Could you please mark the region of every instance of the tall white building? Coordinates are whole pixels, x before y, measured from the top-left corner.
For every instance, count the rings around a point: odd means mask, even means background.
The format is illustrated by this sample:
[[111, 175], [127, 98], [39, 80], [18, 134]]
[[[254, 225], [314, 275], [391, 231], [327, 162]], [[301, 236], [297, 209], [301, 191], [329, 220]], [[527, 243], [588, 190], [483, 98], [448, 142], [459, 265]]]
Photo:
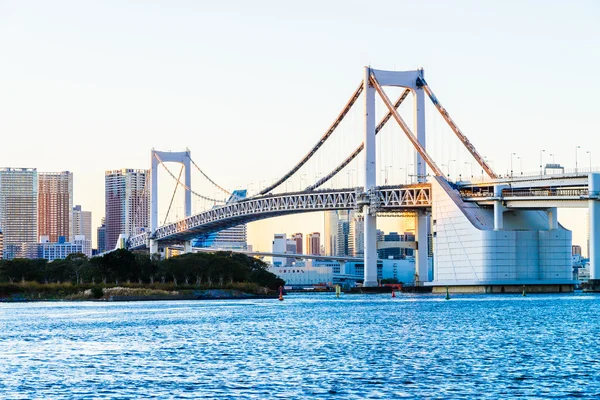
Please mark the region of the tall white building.
[[27, 256], [21, 251], [29, 244], [36, 244], [38, 236], [38, 171], [34, 168], [1, 168], [0, 173], [0, 228], [3, 232], [4, 248], [4, 258], [8, 259]]
[[92, 215], [91, 211], [83, 211], [80, 205], [76, 205], [72, 210], [72, 237], [79, 236], [84, 236], [86, 240], [92, 240]]
[[323, 239], [324, 251], [324, 255], [329, 256], [337, 255], [338, 224], [339, 220], [338, 213], [335, 209], [331, 211], [324, 211], [324, 235]]
[[[285, 253], [287, 246], [287, 239], [286, 234], [274, 234], [274, 239], [272, 243], [272, 253]], [[273, 266], [281, 266], [286, 265], [286, 258], [278, 257], [273, 257]]]
[[119, 169], [105, 172], [105, 212], [106, 234], [106, 249], [114, 249], [120, 234], [135, 235], [147, 229], [149, 225], [150, 215], [150, 203], [149, 170], [137, 169]]

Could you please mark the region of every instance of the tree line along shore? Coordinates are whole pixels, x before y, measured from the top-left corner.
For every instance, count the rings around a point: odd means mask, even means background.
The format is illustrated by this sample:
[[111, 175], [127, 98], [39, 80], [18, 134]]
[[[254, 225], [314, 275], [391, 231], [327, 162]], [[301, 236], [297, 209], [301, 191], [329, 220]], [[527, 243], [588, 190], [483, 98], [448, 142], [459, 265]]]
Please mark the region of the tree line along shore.
[[164, 259], [149, 257], [147, 253], [135, 253], [124, 249], [120, 249], [100, 257], [87, 258], [84, 254], [73, 254], [62, 260], [49, 261], [42, 259], [17, 259], [0, 261], [0, 300], [6, 301], [68, 299], [66, 300], [143, 298], [154, 299], [171, 298], [175, 299], [188, 298], [237, 298], [275, 295], [279, 287], [286, 283], [268, 270], [264, 261], [241, 254], [227, 252], [205, 253], [192, 253]]

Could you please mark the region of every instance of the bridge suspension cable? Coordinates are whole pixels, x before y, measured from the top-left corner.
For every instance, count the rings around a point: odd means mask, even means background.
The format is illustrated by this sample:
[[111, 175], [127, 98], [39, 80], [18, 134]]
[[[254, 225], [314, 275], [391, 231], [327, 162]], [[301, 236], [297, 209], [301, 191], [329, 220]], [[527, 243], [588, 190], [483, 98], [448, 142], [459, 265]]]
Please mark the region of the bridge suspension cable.
[[281, 178], [271, 185], [259, 192], [259, 195], [263, 195], [278, 187], [302, 167], [316, 152], [327, 140], [333, 133], [338, 126], [342, 121], [359, 97], [363, 90], [363, 83], [361, 83], [333, 123], [312, 149], [304, 156], [300, 162]]
[[177, 183], [190, 192], [196, 196], [205, 200], [211, 201], [217, 203], [226, 203], [222, 200], [214, 199], [200, 194], [194, 191], [179, 179], [175, 177], [175, 176], [163, 162], [158, 155], [159, 154], [154, 153], [154, 155], [159, 162], [167, 172]]
[[[166, 222], [168, 219], [169, 214], [179, 185], [176, 185], [174, 189], [172, 197], [170, 201], [169, 205], [165, 218], [163, 222], [163, 225], [166, 225]], [[184, 169], [184, 167], [182, 164], [177, 180], [180, 180]]]
[[424, 90], [427, 94], [438, 111], [449, 126], [463, 144], [491, 179], [495, 179], [499, 177], [497, 175], [492, 169], [482, 156], [477, 151], [474, 146], [462, 132], [451, 118], [445, 108], [441, 104], [431, 89], [423, 78], [419, 77], [417, 80], [417, 85], [421, 85]]
[[219, 185], [206, 175], [199, 167], [189, 155], [188, 154], [188, 158], [189, 158], [191, 162], [200, 173], [212, 184], [217, 188], [223, 192], [228, 195], [231, 195], [231, 192], [228, 191]]
[[389, 111], [400, 126], [416, 150], [420, 154], [436, 176], [440, 176], [445, 177], [445, 175], [430, 156], [422, 145], [418, 141], [416, 137], [394, 107], [389, 98], [377, 80], [374, 74], [370, 73], [370, 82], [380, 96]]
[[[333, 170], [314, 184], [310, 186], [304, 190], [309, 191], [316, 189], [324, 184], [332, 178], [344, 168], [356, 157], [361, 153], [364, 148], [364, 141], [341, 163]], [[382, 119], [376, 128], [375, 132], [376, 136], [380, 131], [392, 117], [392, 113], [388, 112]], [[410, 89], [406, 89], [397, 100], [394, 104], [394, 108], [397, 109], [403, 102], [410, 93]]]

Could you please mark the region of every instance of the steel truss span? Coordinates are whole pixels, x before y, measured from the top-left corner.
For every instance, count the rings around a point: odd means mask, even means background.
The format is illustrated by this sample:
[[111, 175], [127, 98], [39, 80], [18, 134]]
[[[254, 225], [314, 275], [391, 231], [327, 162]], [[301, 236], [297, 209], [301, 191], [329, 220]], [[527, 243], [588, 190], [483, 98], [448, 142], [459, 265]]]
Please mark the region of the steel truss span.
[[346, 189], [291, 193], [256, 197], [212, 209], [171, 224], [158, 228], [152, 238], [146, 233], [131, 237], [128, 242], [128, 248], [135, 249], [146, 247], [149, 239], [164, 241], [188, 240], [202, 233], [221, 230], [229, 227], [262, 219], [292, 214], [319, 211], [362, 208], [363, 201], [371, 202], [373, 212], [413, 211], [431, 207], [431, 187], [427, 184], [419, 185], [377, 187], [369, 193], [363, 193], [361, 189]]

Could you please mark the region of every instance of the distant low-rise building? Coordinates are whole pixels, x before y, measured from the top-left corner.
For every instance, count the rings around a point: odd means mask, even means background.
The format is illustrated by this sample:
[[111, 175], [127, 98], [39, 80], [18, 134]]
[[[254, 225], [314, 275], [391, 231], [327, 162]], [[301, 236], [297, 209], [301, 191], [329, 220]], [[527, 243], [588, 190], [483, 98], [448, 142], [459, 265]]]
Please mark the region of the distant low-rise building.
[[67, 242], [63, 236], [59, 237], [59, 241], [55, 243], [50, 243], [48, 236], [43, 236], [40, 238], [39, 249], [39, 257], [51, 261], [58, 259], [63, 259], [72, 254], [81, 253], [91, 258], [92, 252], [91, 240], [87, 240], [84, 235], [77, 235], [72, 242]]

